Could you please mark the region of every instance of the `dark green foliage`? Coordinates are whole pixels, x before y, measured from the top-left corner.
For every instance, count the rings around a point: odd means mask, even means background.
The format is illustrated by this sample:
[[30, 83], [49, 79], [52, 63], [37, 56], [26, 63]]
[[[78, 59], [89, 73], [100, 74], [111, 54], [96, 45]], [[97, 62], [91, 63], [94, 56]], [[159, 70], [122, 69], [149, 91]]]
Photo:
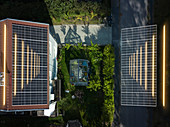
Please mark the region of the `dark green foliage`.
[[61, 116], [57, 116], [59, 117], [53, 117], [55, 118], [49, 117], [50, 124], [59, 125], [63, 125], [64, 123], [63, 117]]
[[[75, 88], [72, 92], [71, 90], [71, 94], [67, 94], [65, 98], [64, 98], [59, 102], [58, 103], [58, 107], [63, 109], [65, 112], [64, 121], [66, 122], [71, 119], [79, 119], [83, 125], [85, 127], [89, 127], [93, 126], [97, 127], [102, 124], [101, 117], [102, 113], [103, 99], [102, 90], [94, 91], [90, 91], [90, 89], [86, 89], [85, 87], [75, 87]], [[77, 99], [72, 99], [71, 96], [72, 95], [76, 93], [76, 91], [80, 91], [83, 92], [83, 95], [81, 99], [75, 98]]]
[[113, 77], [114, 71], [114, 60], [115, 62], [114, 50], [113, 46], [109, 45], [105, 46], [103, 54], [103, 69], [104, 83], [103, 85], [104, 99], [103, 112], [104, 120], [108, 122], [111, 126], [113, 120], [114, 112], [114, 89], [113, 91], [114, 85], [114, 81]]
[[89, 88], [91, 90], [97, 91], [98, 90], [101, 88], [100, 72], [100, 66], [102, 58], [102, 51], [101, 51], [99, 46], [96, 44], [94, 45], [91, 41], [91, 46], [88, 47], [89, 53], [89, 58], [91, 59], [89, 59], [91, 63], [91, 70], [90, 79], [89, 83], [90, 82], [88, 86], [86, 87]]
[[62, 79], [64, 81], [64, 85], [67, 90], [70, 86], [70, 81], [69, 83], [70, 78], [69, 73], [65, 60], [65, 48], [62, 48], [60, 51], [60, 53], [58, 63], [58, 68], [59, 72], [60, 72], [62, 73], [58, 73], [58, 78]]
[[80, 1], [82, 2], [77, 2], [77, 0], [1, 0], [0, 3], [0, 19], [10, 18], [24, 20], [40, 22], [48, 23], [52, 25], [53, 24], [60, 24], [85, 23], [100, 23], [104, 17], [109, 16], [110, 14], [110, 6], [108, 6], [108, 2], [104, 2], [102, 3], [87, 1], [89, 2]]
[[77, 102], [77, 100], [73, 100], [71, 97], [71, 94], [67, 94], [65, 98], [62, 98], [62, 100], [58, 102], [58, 108], [64, 110], [65, 112], [64, 121], [67, 122], [69, 120], [79, 119], [80, 118], [79, 109]]
[[90, 89], [88, 89], [85, 91], [84, 102], [82, 106], [81, 104], [81, 110], [82, 108], [85, 112], [85, 116], [84, 117], [87, 122], [88, 120], [88, 125], [86, 126], [90, 127], [93, 126], [97, 127], [102, 125], [102, 119], [101, 121], [102, 113], [103, 99], [103, 95], [102, 90], [94, 91], [90, 91]]
[[53, 19], [53, 23], [57, 23], [56, 20], [61, 19], [62, 19], [63, 23], [75, 23], [78, 21], [88, 22], [92, 20], [99, 20], [99, 19], [104, 17], [110, 15], [110, 7], [103, 5], [108, 5], [104, 3], [103, 4], [98, 2], [86, 1], [88, 2], [83, 1], [79, 2], [76, 0], [45, 0], [45, 2], [49, 11], [49, 13], [52, 19]]
[[[63, 76], [64, 82], [68, 82], [69, 78], [64, 78], [65, 77], [69, 77], [69, 61], [72, 59], [88, 59], [90, 62], [90, 75], [89, 73], [90, 78], [89, 85], [85, 87], [75, 87], [70, 85], [72, 84], [69, 84], [72, 89], [70, 89], [70, 93], [66, 95], [66, 97], [62, 99], [59, 103], [59, 107], [65, 110], [67, 115], [63, 118], [65, 122], [70, 119], [75, 118], [75, 119], [79, 119], [83, 125], [83, 126], [87, 127], [110, 126], [113, 121], [114, 109], [114, 81], [113, 77], [114, 73], [114, 60], [115, 58], [114, 53], [114, 49], [112, 45], [107, 45], [103, 47], [100, 47], [96, 44], [91, 43], [91, 45], [89, 46], [82, 46], [82, 42], [78, 44], [73, 46], [69, 44], [65, 46], [60, 50], [59, 65], [58, 69], [62, 69], [61, 70]], [[71, 99], [71, 95], [75, 95], [76, 91], [80, 91], [83, 93], [81, 98]], [[69, 88], [68, 85], [67, 88]]]

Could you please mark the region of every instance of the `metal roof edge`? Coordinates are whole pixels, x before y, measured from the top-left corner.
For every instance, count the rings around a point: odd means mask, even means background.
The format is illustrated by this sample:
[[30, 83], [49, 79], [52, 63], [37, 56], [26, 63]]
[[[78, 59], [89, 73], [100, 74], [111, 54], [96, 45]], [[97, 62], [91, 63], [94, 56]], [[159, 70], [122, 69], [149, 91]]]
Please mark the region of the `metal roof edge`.
[[0, 20], [0, 22], [7, 20], [22, 21], [21, 22], [33, 23], [37, 24], [48, 25], [49, 27], [49, 24], [45, 23], [36, 22], [32, 21], [21, 20], [17, 19], [8, 18]]
[[43, 108], [44, 109], [31, 109], [19, 110], [0, 110], [0, 112], [17, 112], [30, 111], [34, 111], [43, 110], [47, 110]]

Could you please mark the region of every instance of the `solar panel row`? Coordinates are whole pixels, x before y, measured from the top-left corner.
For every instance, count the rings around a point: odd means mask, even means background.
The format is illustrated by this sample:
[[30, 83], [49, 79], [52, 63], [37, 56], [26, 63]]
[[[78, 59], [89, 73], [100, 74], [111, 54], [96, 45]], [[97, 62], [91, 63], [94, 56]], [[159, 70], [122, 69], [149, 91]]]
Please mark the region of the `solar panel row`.
[[147, 26], [129, 28], [125, 28], [121, 30], [121, 105], [130, 106], [149, 106], [153, 107], [157, 105], [157, 26], [155, 25], [151, 25]]
[[32, 105], [43, 104], [47, 104], [47, 42], [47, 28], [39, 27], [24, 25], [16, 24], [12, 24], [12, 54], [13, 52], [12, 59], [12, 65], [13, 69], [12, 76], [12, 105]]

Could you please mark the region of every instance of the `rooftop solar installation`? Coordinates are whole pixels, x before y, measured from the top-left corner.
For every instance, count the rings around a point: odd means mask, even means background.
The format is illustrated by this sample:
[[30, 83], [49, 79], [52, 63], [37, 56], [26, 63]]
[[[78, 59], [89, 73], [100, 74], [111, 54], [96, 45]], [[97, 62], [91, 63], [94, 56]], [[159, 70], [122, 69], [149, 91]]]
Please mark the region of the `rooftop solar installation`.
[[156, 107], [157, 105], [157, 25], [149, 25], [147, 26], [125, 28], [121, 29], [121, 105], [124, 106], [137, 106]]
[[12, 24], [12, 42], [13, 46], [12, 52], [13, 56], [12, 57], [13, 61], [12, 65], [13, 69], [12, 78], [12, 105], [37, 105], [47, 104], [47, 54], [47, 42], [48, 44], [47, 35], [47, 28], [41, 27], [37, 27], [33, 26], [16, 24]]

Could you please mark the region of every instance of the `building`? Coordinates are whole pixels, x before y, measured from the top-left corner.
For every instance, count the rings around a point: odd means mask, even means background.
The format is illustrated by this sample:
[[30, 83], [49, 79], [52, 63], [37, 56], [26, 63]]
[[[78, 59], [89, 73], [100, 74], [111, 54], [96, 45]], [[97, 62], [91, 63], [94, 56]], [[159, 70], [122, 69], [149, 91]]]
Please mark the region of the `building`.
[[18, 20], [10, 19], [0, 20], [0, 111], [15, 111], [38, 110], [47, 109], [49, 106], [49, 48], [48, 50], [49, 44], [49, 25], [47, 24], [33, 22]]
[[135, 27], [129, 28], [125, 28], [121, 29], [121, 105], [124, 106], [139, 106], [152, 107], [156, 107], [157, 105], [157, 25], [149, 25], [145, 26]]
[[42, 116], [55, 117], [56, 115], [55, 111], [56, 107], [56, 104], [58, 100], [56, 97], [58, 95], [57, 92], [58, 91], [61, 99], [61, 84], [59, 88], [57, 86], [57, 51], [58, 45], [54, 38], [53, 38], [51, 34], [49, 34], [49, 109], [45, 109], [44, 111], [38, 111], [38, 116]]
[[49, 84], [50, 96], [49, 100], [51, 101], [55, 99], [54, 96], [54, 92], [56, 87], [56, 83], [55, 83], [57, 79], [57, 46], [58, 46], [56, 41], [54, 39], [50, 33], [49, 36]]

